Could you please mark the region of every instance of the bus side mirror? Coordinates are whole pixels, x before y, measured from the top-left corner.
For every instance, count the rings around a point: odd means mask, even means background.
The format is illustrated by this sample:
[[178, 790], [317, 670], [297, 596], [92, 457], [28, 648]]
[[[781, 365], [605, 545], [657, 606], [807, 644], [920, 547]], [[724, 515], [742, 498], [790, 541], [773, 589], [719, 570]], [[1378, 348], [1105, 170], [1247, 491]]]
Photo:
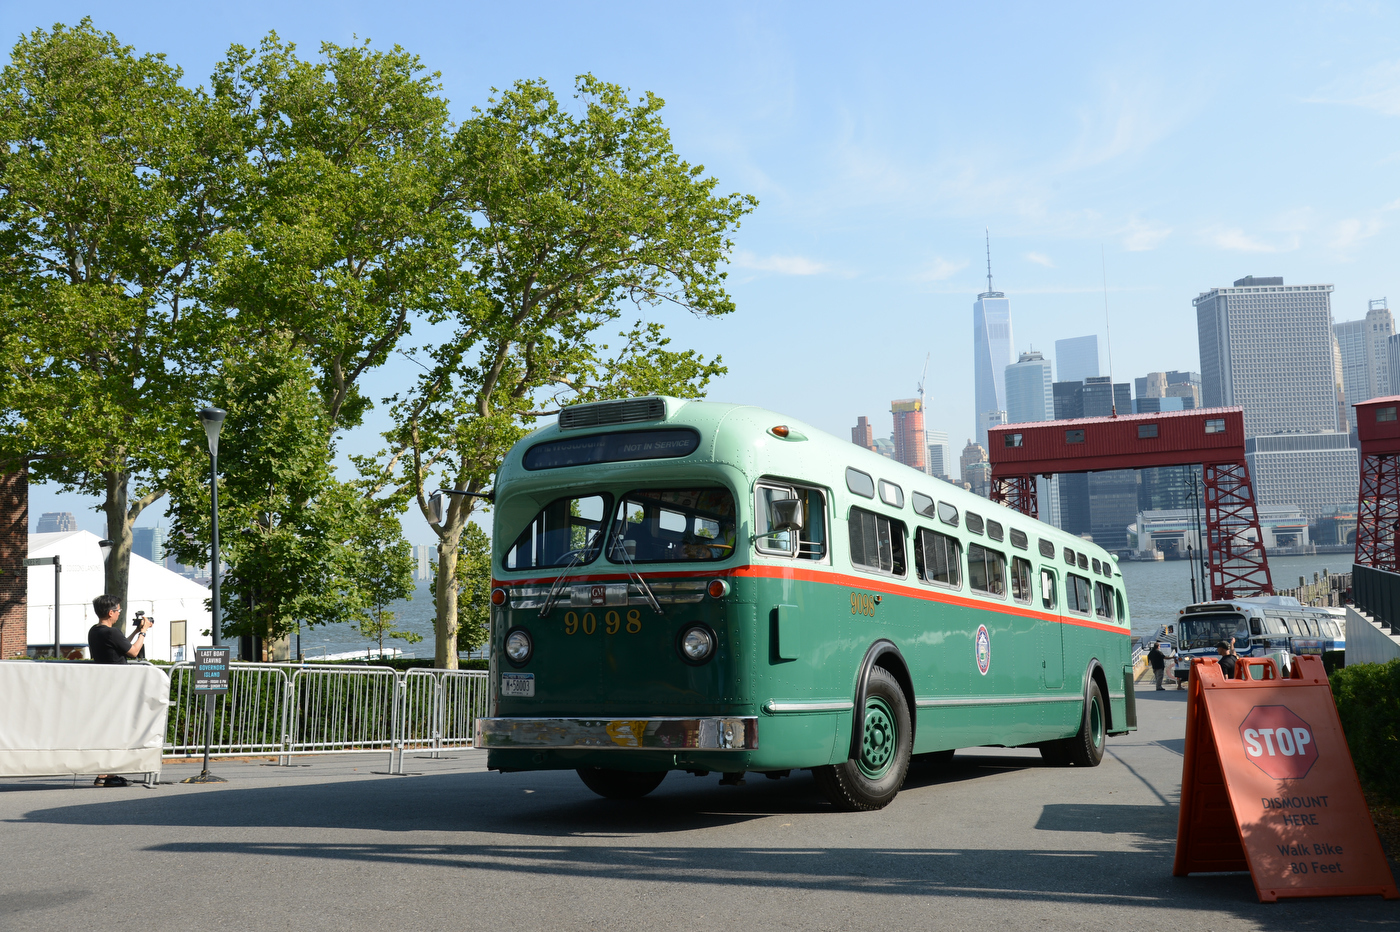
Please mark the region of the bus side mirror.
[[768, 511], [769, 533], [775, 533], [793, 530], [800, 531], [804, 527], [801, 501], [797, 499], [770, 500]]

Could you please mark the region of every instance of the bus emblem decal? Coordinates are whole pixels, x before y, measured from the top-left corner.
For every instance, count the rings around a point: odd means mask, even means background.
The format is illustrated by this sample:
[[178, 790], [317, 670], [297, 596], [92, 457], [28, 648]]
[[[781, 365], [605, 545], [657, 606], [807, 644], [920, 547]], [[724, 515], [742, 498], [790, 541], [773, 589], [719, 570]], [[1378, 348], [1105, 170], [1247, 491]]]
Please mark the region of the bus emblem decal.
[[986, 626], [982, 625], [978, 628], [975, 639], [976, 663], [981, 675], [987, 675], [990, 665], [990, 637]]
[[589, 601], [590, 605], [600, 606], [606, 604], [606, 586], [590, 586]]

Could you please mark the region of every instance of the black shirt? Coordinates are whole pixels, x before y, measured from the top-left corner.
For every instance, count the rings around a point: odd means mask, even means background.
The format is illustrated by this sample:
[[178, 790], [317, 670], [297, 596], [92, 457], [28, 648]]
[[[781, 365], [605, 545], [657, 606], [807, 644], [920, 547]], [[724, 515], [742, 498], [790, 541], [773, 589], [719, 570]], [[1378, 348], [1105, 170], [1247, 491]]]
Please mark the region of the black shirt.
[[1164, 653], [1158, 648], [1154, 646], [1149, 652], [1147, 656], [1151, 667], [1155, 670], [1164, 669], [1166, 658]]
[[1228, 654], [1220, 657], [1219, 663], [1225, 674], [1226, 678], [1233, 679], [1236, 673], [1236, 656]]
[[113, 627], [98, 623], [92, 626], [88, 633], [89, 654], [93, 661], [100, 664], [124, 664], [128, 662], [128, 653], [132, 645], [122, 634]]

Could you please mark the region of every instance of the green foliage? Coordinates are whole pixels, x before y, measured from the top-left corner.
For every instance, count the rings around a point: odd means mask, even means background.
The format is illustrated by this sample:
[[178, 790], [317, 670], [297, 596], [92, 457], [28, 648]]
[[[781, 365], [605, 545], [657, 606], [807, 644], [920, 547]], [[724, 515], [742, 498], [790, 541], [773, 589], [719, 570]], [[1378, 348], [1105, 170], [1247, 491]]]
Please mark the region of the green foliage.
[[[446, 308], [441, 319], [452, 327], [450, 337], [422, 351], [424, 371], [413, 388], [391, 400], [396, 427], [384, 434], [390, 446], [377, 463], [361, 462], [365, 472], [414, 496], [426, 517], [428, 493], [440, 486], [474, 493], [487, 488], [505, 452], [531, 427], [541, 404], [649, 392], [695, 396], [724, 368], [693, 353], [669, 351], [659, 324], [639, 320], [619, 353], [609, 358], [596, 339], [597, 330], [620, 317], [624, 307], [677, 306], [699, 316], [719, 316], [734, 310], [718, 265], [732, 244], [727, 237], [756, 202], [746, 195], [715, 195], [716, 181], [675, 154], [660, 114], [662, 101], [649, 93], [634, 101], [620, 88], [585, 75], [576, 82], [577, 113], [564, 108], [542, 81], [519, 82], [462, 125], [454, 140], [455, 206], [467, 220], [458, 249], [473, 277], [465, 300]], [[439, 534], [442, 575], [455, 583], [459, 541], [479, 500], [454, 495]], [[436, 657], [443, 667], [454, 663], [458, 628], [454, 599], [439, 587]]]
[[415, 632], [398, 630], [394, 626], [396, 614], [385, 609], [393, 601], [412, 598], [414, 590], [412, 549], [403, 538], [397, 515], [382, 513], [369, 523], [358, 542], [359, 567], [356, 576], [368, 604], [358, 617], [358, 630], [364, 637], [377, 641], [382, 656], [385, 636], [417, 644], [423, 637]]
[[456, 567], [457, 614], [458, 624], [456, 644], [459, 652], [475, 651], [485, 644], [489, 635], [491, 576], [491, 541], [487, 534], [475, 523], [469, 523], [464, 529], [459, 545]]
[[1331, 675], [1330, 682], [1341, 722], [1359, 778], [1370, 795], [1393, 804], [1400, 804], [1400, 658], [1384, 664], [1359, 664], [1346, 666]]
[[114, 547], [107, 565], [107, 590], [124, 597], [129, 569], [130, 527], [142, 510], [163, 495], [163, 478], [210, 369], [223, 324], [194, 301], [195, 283], [206, 266], [206, 244], [223, 226], [222, 206], [242, 160], [236, 135], [207, 94], [183, 86], [180, 72], [158, 55], [139, 55], [84, 19], [78, 26], [21, 36], [0, 78], [0, 386], [0, 469], [29, 465], [33, 478], [101, 498]]

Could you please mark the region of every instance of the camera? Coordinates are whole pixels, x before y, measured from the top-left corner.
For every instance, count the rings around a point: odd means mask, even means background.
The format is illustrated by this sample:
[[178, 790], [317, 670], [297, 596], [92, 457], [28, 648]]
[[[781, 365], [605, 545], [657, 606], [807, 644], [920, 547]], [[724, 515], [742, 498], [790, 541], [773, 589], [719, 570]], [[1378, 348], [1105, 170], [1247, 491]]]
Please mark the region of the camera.
[[151, 627], [154, 627], [155, 621], [154, 617], [148, 617], [144, 611], [138, 610], [133, 617], [139, 631], [140, 630], [144, 621], [149, 621]]

